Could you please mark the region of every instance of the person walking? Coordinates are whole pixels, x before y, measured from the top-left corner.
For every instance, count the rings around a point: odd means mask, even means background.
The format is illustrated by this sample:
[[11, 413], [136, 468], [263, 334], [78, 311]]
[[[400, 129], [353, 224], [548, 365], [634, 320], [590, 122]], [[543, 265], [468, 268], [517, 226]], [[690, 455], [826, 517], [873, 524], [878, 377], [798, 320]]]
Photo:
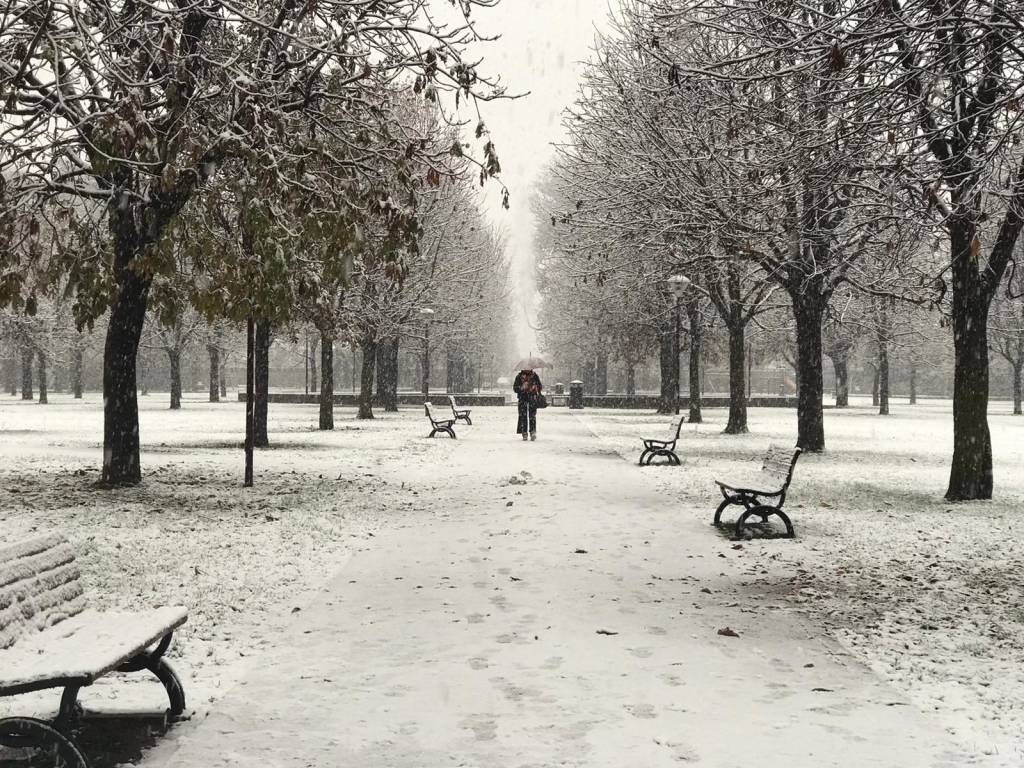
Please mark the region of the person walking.
[[542, 391], [542, 383], [536, 372], [531, 369], [523, 369], [517, 375], [512, 386], [518, 398], [518, 418], [517, 433], [521, 435], [523, 440], [536, 440], [536, 415], [538, 400]]

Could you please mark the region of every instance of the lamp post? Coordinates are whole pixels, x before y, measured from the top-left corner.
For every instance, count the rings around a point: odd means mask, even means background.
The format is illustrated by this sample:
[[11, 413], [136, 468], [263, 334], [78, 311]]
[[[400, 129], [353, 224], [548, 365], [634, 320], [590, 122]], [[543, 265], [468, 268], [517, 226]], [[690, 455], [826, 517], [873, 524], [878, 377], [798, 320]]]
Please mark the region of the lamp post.
[[665, 281], [671, 293], [675, 298], [675, 332], [673, 348], [674, 357], [673, 368], [676, 380], [675, 411], [676, 416], [680, 413], [681, 387], [681, 375], [679, 359], [680, 355], [681, 315], [681, 301], [692, 281], [684, 275], [675, 274], [669, 277]]
[[424, 323], [424, 339], [422, 389], [423, 397], [425, 402], [429, 401], [430, 348], [429, 342], [430, 336], [430, 327], [435, 312], [429, 308], [420, 308], [419, 313]]

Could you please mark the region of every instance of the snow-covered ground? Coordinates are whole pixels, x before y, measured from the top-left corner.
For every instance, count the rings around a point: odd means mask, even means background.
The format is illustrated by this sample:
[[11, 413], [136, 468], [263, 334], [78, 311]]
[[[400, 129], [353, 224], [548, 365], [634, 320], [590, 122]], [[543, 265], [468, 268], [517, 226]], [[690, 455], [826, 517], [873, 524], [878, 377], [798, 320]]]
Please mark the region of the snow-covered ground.
[[[850, 409], [826, 411], [826, 454], [800, 458], [787, 505], [797, 530], [798, 540], [757, 540], [736, 553], [746, 560], [746, 580], [738, 586], [736, 599], [757, 594], [770, 595], [822, 626], [926, 711], [933, 711], [962, 744], [1016, 766], [1024, 762], [1024, 539], [1020, 522], [1024, 498], [1024, 417], [1011, 416], [1008, 402], [993, 402], [990, 423], [994, 445], [995, 501], [952, 505], [943, 500], [952, 446], [951, 404], [931, 401], [914, 406], [895, 404], [889, 417], [878, 416], [868, 401], [856, 401]], [[720, 497], [711, 479], [749, 474], [770, 442], [792, 446], [797, 433], [793, 411], [754, 408], [750, 414], [750, 435], [722, 435], [726, 413], [707, 409], [704, 424], [684, 427], [679, 449], [683, 467], [640, 469], [678, 497], [681, 514], [710, 520]], [[670, 417], [635, 412], [587, 410], [584, 418], [603, 439], [625, 457], [636, 460], [640, 435], [654, 437], [670, 431]]]
[[[437, 502], [449, 497], [473, 504], [473, 487], [448, 488], [446, 461], [473, 455], [469, 444], [423, 440], [425, 419], [417, 407], [370, 422], [356, 422], [350, 409], [339, 409], [334, 433], [317, 432], [315, 406], [271, 406], [271, 450], [257, 452], [257, 488], [242, 490], [241, 404], [186, 400], [184, 410], [170, 413], [161, 394], [142, 398], [143, 486], [110, 492], [92, 488], [100, 462], [101, 404], [95, 396], [78, 403], [57, 394], [48, 406], [0, 398], [0, 543], [42, 530], [62, 529], [80, 549], [89, 593], [99, 606], [185, 604], [191, 613], [174, 653], [187, 681], [190, 704], [203, 712], [252, 669], [254, 655], [275, 642], [353, 552], [375, 548], [375, 534], [396, 527], [428, 526], [446, 512]], [[894, 405], [891, 417], [879, 417], [865, 404], [826, 413], [827, 453], [800, 459], [788, 506], [798, 531], [798, 540], [757, 540], [737, 549], [708, 530], [708, 541], [693, 546], [729, 559], [731, 579], [707, 600], [749, 607], [750, 621], [787, 610], [828, 631], [926, 711], [933, 711], [968, 750], [993, 755], [992, 765], [1019, 765], [1024, 754], [1024, 666], [1021, 535], [1014, 524], [1024, 499], [1024, 419], [1011, 417], [1005, 404], [994, 404], [991, 420], [996, 459], [996, 502], [950, 506], [942, 500], [951, 444], [949, 404], [932, 402], [916, 406]], [[602, 465], [608, 472], [638, 474], [677, 506], [681, 526], [710, 520], [717, 500], [712, 478], [747, 473], [770, 441], [793, 444], [796, 416], [791, 410], [753, 409], [749, 436], [722, 436], [725, 412], [708, 410], [705, 425], [685, 426], [680, 446], [683, 467], [635, 467], [640, 437], [669, 433], [671, 418], [648, 413], [591, 410], [564, 417], [579, 420], [630, 461]], [[101, 684], [87, 699], [126, 700], [125, 687]], [[512, 409], [476, 409], [486, 420], [512, 419]], [[135, 688], [155, 694], [150, 683]]]
[[[247, 660], [273, 640], [292, 610], [303, 607], [313, 589], [341, 568], [353, 548], [365, 545], [379, 526], [417, 506], [417, 496], [379, 475], [378, 465], [400, 455], [402, 463], [417, 464], [425, 446], [408, 438], [410, 413], [365, 424], [340, 409], [334, 433], [317, 431], [315, 406], [273, 406], [270, 412], [271, 449], [257, 452], [255, 488], [242, 489], [244, 410], [238, 402], [211, 404], [188, 398], [182, 411], [169, 412], [165, 394], [140, 398], [144, 483], [136, 488], [103, 491], [93, 487], [101, 463], [102, 403], [95, 394], [77, 402], [58, 393], [47, 406], [4, 397], [0, 407], [0, 543], [49, 530], [63, 531], [78, 548], [90, 599], [96, 607], [177, 604], [188, 606], [190, 617], [170, 654], [188, 681], [189, 705], [204, 709], [245, 672]], [[86, 705], [105, 706], [115, 696], [123, 704], [126, 680], [118, 682], [116, 691], [102, 683], [82, 696]], [[138, 696], [162, 707], [145, 675], [132, 675], [127, 682], [138, 683]], [[38, 695], [38, 707], [55, 706], [57, 697], [52, 693]], [[0, 700], [0, 713], [13, 708], [12, 700]], [[27, 705], [23, 696], [16, 709], [23, 714]]]

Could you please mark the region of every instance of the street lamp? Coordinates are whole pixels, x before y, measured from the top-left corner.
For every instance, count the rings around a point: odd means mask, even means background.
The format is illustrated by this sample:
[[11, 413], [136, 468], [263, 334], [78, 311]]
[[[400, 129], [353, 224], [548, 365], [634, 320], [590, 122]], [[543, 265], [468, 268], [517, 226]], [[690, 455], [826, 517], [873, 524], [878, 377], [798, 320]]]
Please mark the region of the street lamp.
[[429, 383], [430, 361], [430, 350], [429, 346], [430, 326], [435, 313], [432, 309], [424, 307], [419, 309], [419, 314], [423, 320], [425, 329], [424, 338], [424, 358], [423, 365], [422, 388], [423, 397], [425, 402], [429, 401]]
[[669, 277], [665, 281], [671, 294], [675, 297], [675, 333], [673, 349], [673, 367], [676, 380], [675, 414], [680, 414], [681, 386], [680, 356], [681, 316], [681, 301], [693, 281], [683, 275], [677, 274]]

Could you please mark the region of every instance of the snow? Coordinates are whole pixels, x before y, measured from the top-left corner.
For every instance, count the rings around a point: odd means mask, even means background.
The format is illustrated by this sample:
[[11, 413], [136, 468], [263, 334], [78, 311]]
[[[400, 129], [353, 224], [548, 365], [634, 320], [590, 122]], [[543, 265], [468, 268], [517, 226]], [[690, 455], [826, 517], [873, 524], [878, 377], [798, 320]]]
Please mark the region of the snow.
[[[1021, 467], [1024, 423], [1004, 413], [992, 416], [997, 501], [953, 506], [942, 501], [952, 437], [948, 403], [893, 407], [893, 416], [879, 417], [863, 406], [826, 413], [827, 454], [800, 457], [787, 502], [799, 539], [732, 542], [708, 525], [720, 496], [712, 480], [755, 471], [769, 443], [795, 443], [795, 413], [781, 409], [751, 410], [751, 435], [724, 436], [725, 411], [705, 411], [706, 424], [685, 427], [677, 449], [684, 466], [639, 468], [640, 437], [674, 430], [673, 418], [641, 412], [549, 409], [541, 414], [539, 443], [516, 440], [514, 408], [475, 408], [473, 427], [457, 426], [459, 440], [429, 439], [422, 407], [359, 423], [349, 409], [337, 409], [335, 433], [317, 432], [317, 406], [271, 405], [271, 450], [256, 452], [257, 488], [242, 490], [241, 404], [186, 401], [182, 412], [166, 411], [166, 398], [153, 394], [142, 402], [143, 487], [117, 491], [97, 490], [101, 404], [96, 396], [82, 404], [54, 395], [50, 406], [0, 399], [0, 543], [59, 528], [77, 547], [91, 604], [102, 609], [184, 604], [191, 614], [171, 655], [199, 717], [174, 729], [145, 761], [154, 765], [298, 764], [435, 765], [624, 765], [658, 766], [698, 761], [712, 765], [1019, 765], [1023, 746], [1022, 552], [1014, 524], [1024, 493]], [[142, 687], [120, 681], [88, 691], [94, 700], [123, 704]], [[0, 709], [26, 714], [26, 697], [0, 701]]]
[[68, 679], [90, 681], [117, 667], [166, 635], [168, 631], [182, 624], [186, 618], [185, 609], [165, 607], [146, 611], [106, 612], [85, 611], [38, 632], [26, 634], [12, 647], [0, 653], [0, 687], [15, 687], [44, 681]]
[[[924, 710], [935, 714], [950, 734], [973, 750], [992, 757], [992, 765], [1019, 766], [1024, 758], [1024, 649], [1020, 641], [1024, 627], [1024, 552], [1018, 520], [1024, 496], [1024, 419], [1010, 415], [1009, 403], [993, 402], [990, 415], [995, 467], [995, 500], [954, 505], [943, 501], [952, 447], [952, 420], [949, 402], [930, 401], [914, 406], [892, 403], [892, 416], [881, 417], [862, 400], [847, 410], [826, 410], [826, 454], [800, 457], [786, 506], [796, 528], [798, 540], [760, 540], [744, 545], [741, 599], [783, 600], [786, 609], [819, 625]], [[650, 469], [652, 481], [678, 498], [683, 516], [708, 522], [719, 500], [710, 479], [742, 474], [770, 442], [795, 443], [795, 414], [786, 410], [751, 409], [751, 435], [724, 436], [725, 412], [705, 410], [705, 425], [686, 425], [678, 448], [682, 469]], [[639, 436], [669, 418], [647, 414], [587, 410], [584, 418], [606, 443], [627, 458], [638, 454]]]
[[10, 669], [9, 657], [1, 652], [17, 642], [26, 634], [33, 634], [82, 611], [86, 606], [71, 546], [60, 535], [50, 534], [21, 541], [0, 549], [0, 670]]
[[[250, 659], [274, 639], [293, 608], [303, 605], [311, 591], [343, 564], [352, 544], [368, 539], [384, 518], [402, 515], [405, 493], [375, 479], [377, 461], [396, 452], [400, 443], [382, 422], [369, 440], [355, 420], [339, 419], [339, 429], [328, 437], [315, 431], [316, 408], [272, 409], [271, 450], [256, 452], [256, 489], [242, 490], [242, 406], [237, 403], [207, 404], [186, 396], [182, 412], [168, 411], [166, 394], [140, 398], [144, 483], [137, 488], [110, 491], [96, 489], [102, 451], [102, 397], [88, 394], [84, 403], [56, 393], [48, 406], [13, 399], [0, 401], [0, 508], [0, 545], [50, 531], [61, 531], [74, 544], [91, 608], [144, 610], [161, 605], [184, 605], [190, 615], [167, 656], [185, 680], [191, 706], [206, 706], [239, 678]], [[140, 674], [107, 686], [105, 680], [82, 695], [87, 705], [97, 707], [136, 694], [152, 705], [166, 705], [162, 691]], [[0, 701], [0, 712], [45, 712], [57, 703], [52, 693]], [[368, 443], [369, 454], [356, 449]], [[415, 447], [404, 456], [416, 457]]]

